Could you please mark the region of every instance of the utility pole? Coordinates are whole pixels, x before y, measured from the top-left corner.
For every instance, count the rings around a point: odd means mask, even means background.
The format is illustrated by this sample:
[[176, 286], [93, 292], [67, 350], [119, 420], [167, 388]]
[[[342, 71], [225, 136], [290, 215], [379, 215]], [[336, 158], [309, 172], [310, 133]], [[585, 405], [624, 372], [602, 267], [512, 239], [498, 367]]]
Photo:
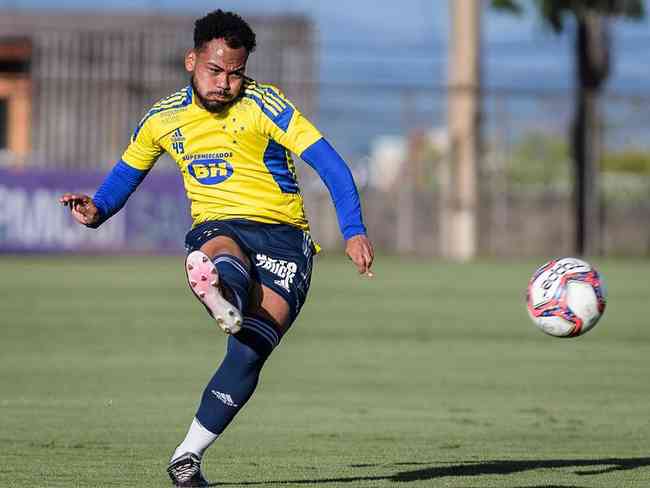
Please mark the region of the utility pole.
[[600, 101], [605, 84], [610, 72], [610, 44], [609, 19], [600, 13], [587, 11], [577, 16], [576, 54], [577, 66], [576, 94], [577, 106], [572, 129], [573, 155], [575, 170], [575, 207], [576, 239], [575, 250], [578, 255], [600, 255], [602, 251], [602, 222], [600, 194], [600, 174], [599, 166], [602, 156], [603, 140]]
[[478, 166], [480, 142], [480, 103], [481, 95], [480, 82], [481, 0], [449, 0], [452, 28], [449, 51], [448, 132], [450, 144], [446, 182], [442, 181], [444, 196], [441, 222], [443, 256], [457, 261], [466, 261], [476, 257], [478, 245], [478, 220], [477, 216], [478, 204]]

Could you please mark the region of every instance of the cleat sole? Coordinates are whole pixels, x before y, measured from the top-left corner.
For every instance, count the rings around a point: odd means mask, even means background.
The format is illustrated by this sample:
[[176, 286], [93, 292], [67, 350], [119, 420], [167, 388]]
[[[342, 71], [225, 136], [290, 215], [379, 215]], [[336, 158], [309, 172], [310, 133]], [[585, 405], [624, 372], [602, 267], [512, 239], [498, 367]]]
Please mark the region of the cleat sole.
[[[194, 251], [187, 256], [186, 261], [186, 269], [188, 282], [192, 291], [205, 307], [220, 328], [227, 334], [235, 334], [240, 331], [242, 323], [242, 317], [240, 311], [223, 297], [218, 286], [218, 273], [215, 266], [208, 257], [202, 251]], [[214, 279], [207, 281], [211, 274]]]

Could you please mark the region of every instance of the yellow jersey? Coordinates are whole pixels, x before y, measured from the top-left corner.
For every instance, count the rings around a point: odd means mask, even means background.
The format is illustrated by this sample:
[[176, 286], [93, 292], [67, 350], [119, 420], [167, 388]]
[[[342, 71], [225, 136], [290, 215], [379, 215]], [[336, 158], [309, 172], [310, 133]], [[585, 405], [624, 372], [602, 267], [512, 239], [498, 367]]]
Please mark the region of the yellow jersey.
[[166, 151], [174, 160], [181, 171], [187, 196], [191, 202], [191, 214], [194, 226], [209, 220], [240, 218], [267, 223], [289, 224], [308, 231], [308, 226], [293, 160], [290, 153], [301, 154], [323, 136], [276, 87], [246, 78], [239, 98], [220, 113], [211, 113], [200, 106], [194, 96], [192, 87], [188, 86], [153, 105], [137, 126], [121, 159], [130, 166], [143, 171], [151, 169], [161, 154]]

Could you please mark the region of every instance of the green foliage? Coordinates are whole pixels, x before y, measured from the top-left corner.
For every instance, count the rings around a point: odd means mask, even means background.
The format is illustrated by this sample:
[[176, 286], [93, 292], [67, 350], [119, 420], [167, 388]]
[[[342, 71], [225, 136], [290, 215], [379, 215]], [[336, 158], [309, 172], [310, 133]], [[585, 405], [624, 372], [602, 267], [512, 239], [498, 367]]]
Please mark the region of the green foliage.
[[[543, 132], [531, 132], [526, 134], [513, 147], [507, 166], [507, 175], [509, 183], [531, 187], [551, 187], [560, 185], [567, 189], [573, 176], [573, 166], [568, 145], [563, 137]], [[647, 182], [650, 175], [650, 153], [637, 150], [624, 150], [605, 153], [600, 165], [603, 174], [602, 187], [609, 199], [647, 198]]]
[[636, 150], [623, 151], [607, 153], [603, 159], [601, 167], [603, 171], [650, 175], [650, 153]]
[[516, 0], [492, 0], [491, 3], [492, 7], [496, 9], [516, 14], [521, 14], [524, 10], [520, 3]]
[[[650, 330], [646, 320], [650, 260], [595, 262], [609, 285], [608, 311], [594, 330], [577, 339], [555, 339], [538, 332], [526, 316], [522, 293], [532, 271], [543, 261], [458, 264], [379, 257], [374, 280], [361, 279], [343, 256], [320, 256], [315, 264], [311, 295], [300, 317], [266, 364], [258, 390], [231, 426], [204, 456], [206, 475], [224, 486], [331, 488], [504, 488], [553, 486], [647, 488], [650, 475], [648, 404], [650, 393], [644, 382], [650, 367]], [[187, 289], [181, 258], [81, 258], [68, 256], [59, 258], [0, 258], [3, 333], [0, 342], [0, 450], [2, 457], [0, 484], [3, 488], [35, 487], [154, 488], [170, 486], [165, 470], [169, 456], [186, 431], [204, 386], [222, 358], [225, 340]]]
[[571, 164], [568, 146], [562, 137], [542, 132], [530, 132], [522, 137], [521, 141], [514, 145], [508, 167], [508, 177], [511, 182], [517, 184], [527, 184], [548, 185], [561, 182], [568, 182], [570, 177]]
[[[637, 20], [645, 17], [645, 2], [641, 0], [534, 0], [535, 7], [541, 19], [546, 23], [556, 32], [563, 32], [566, 15], [582, 16], [585, 11], [597, 12], [607, 16], [620, 17]], [[491, 0], [492, 8], [510, 13], [519, 14], [524, 13], [527, 2], [523, 2], [519, 0]]]

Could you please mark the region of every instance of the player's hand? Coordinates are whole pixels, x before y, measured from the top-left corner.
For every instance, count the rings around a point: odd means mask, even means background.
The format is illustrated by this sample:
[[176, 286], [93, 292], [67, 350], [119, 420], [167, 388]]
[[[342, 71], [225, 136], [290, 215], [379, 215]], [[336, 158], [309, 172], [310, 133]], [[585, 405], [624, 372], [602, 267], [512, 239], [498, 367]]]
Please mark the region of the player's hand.
[[363, 235], [356, 235], [347, 240], [345, 252], [356, 266], [360, 274], [372, 277], [373, 275], [371, 268], [374, 258], [373, 246], [367, 236]]
[[87, 226], [97, 223], [100, 217], [99, 211], [91, 199], [88, 195], [80, 194], [66, 193], [60, 197], [59, 202], [65, 206], [68, 206], [74, 219], [80, 223]]

